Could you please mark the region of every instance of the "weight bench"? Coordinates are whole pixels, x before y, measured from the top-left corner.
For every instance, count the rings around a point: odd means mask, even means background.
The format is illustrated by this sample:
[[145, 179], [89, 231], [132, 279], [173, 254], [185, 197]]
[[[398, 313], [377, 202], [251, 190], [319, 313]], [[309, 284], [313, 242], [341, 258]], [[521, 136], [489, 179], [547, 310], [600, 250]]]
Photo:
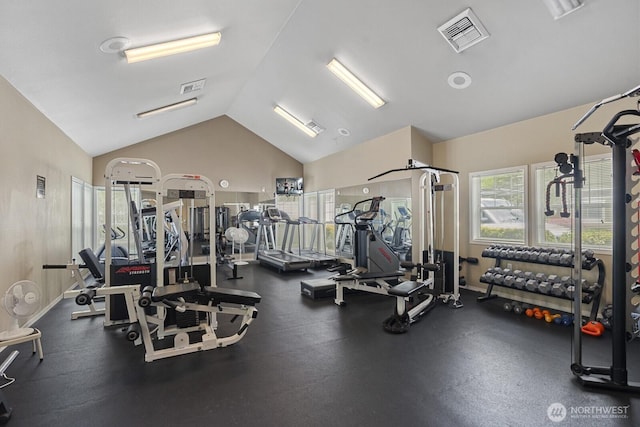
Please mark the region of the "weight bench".
[[401, 271], [395, 271], [391, 272], [361, 272], [342, 274], [331, 278], [335, 281], [336, 291], [336, 295], [334, 302], [338, 305], [345, 306], [344, 295], [344, 289], [359, 290], [371, 293], [385, 295], [389, 295], [388, 290], [392, 288], [397, 280], [405, 274]]
[[[201, 287], [196, 281], [156, 287], [148, 286], [144, 288], [137, 303], [137, 324], [129, 326], [126, 338], [139, 344], [140, 337], [145, 347], [145, 358], [147, 362], [169, 357], [228, 346], [243, 338], [248, 327], [257, 316], [258, 312], [256, 306], [261, 300], [261, 296], [254, 292], [234, 289], [207, 286]], [[242, 319], [235, 333], [222, 337], [217, 336], [218, 315], [231, 315], [231, 324], [238, 318]], [[165, 325], [165, 317], [162, 311], [168, 309], [176, 310], [176, 319], [179, 313], [193, 312], [193, 316], [188, 318], [189, 324], [176, 322], [176, 325]], [[173, 336], [173, 346], [168, 348], [164, 345], [157, 348], [156, 344], [167, 336]], [[158, 315], [148, 315], [145, 310], [149, 306], [157, 307]], [[156, 339], [151, 338], [155, 331]], [[153, 330], [151, 326], [156, 326]]]

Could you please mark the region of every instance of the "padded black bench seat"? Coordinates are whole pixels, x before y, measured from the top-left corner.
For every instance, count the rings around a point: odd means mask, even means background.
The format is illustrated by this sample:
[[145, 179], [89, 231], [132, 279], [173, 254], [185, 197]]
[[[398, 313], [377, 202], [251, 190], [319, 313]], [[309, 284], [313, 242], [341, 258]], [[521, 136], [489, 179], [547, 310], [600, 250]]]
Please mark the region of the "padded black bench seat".
[[205, 286], [204, 289], [205, 294], [210, 298], [219, 302], [234, 303], [236, 304], [249, 305], [253, 306], [261, 301], [261, 296], [254, 292], [228, 288], [224, 288]]
[[331, 279], [335, 281], [346, 281], [355, 280], [357, 276], [349, 274], [345, 274], [343, 275], [332, 276]]
[[175, 299], [179, 297], [187, 297], [197, 295], [200, 290], [200, 285], [196, 282], [191, 282], [189, 283], [181, 283], [172, 285], [168, 285], [154, 288], [152, 294], [151, 298], [153, 302], [159, 302], [165, 299]]
[[356, 278], [362, 280], [380, 279], [391, 278], [396, 278], [404, 275], [405, 273], [401, 271], [393, 271], [395, 272], [381, 273], [370, 273], [368, 272], [352, 275]]
[[415, 292], [423, 287], [424, 287], [424, 283], [415, 281], [404, 281], [388, 290], [388, 294], [390, 295], [402, 297], [408, 297]]

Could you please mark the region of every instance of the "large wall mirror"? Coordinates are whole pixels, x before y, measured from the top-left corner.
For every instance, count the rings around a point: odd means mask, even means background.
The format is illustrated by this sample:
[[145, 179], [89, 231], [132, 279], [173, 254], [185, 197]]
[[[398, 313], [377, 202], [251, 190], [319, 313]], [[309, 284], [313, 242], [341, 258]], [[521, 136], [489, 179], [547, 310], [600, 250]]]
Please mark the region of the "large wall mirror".
[[[347, 212], [354, 209], [368, 209], [368, 204], [357, 204], [361, 201], [382, 195], [385, 199], [380, 206], [379, 214], [372, 222], [372, 227], [393, 250], [404, 260], [411, 260], [412, 238], [411, 234], [412, 219], [411, 180], [406, 178], [401, 180], [372, 183], [335, 189], [335, 206], [336, 214]], [[336, 225], [335, 232], [335, 253], [341, 256], [349, 257], [353, 254], [352, 235], [352, 227]]]

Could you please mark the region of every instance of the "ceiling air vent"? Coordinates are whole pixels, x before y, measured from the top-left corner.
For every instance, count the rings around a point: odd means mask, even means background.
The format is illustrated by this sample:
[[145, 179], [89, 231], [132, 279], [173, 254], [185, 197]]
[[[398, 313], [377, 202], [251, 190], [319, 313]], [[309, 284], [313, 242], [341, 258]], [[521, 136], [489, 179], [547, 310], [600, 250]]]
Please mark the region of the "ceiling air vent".
[[190, 82], [182, 84], [180, 88], [180, 94], [186, 94], [201, 90], [203, 89], [205, 85], [206, 79], [201, 79], [199, 80]]
[[438, 28], [438, 30], [457, 53], [458, 53], [472, 46], [489, 37], [488, 32], [470, 8], [467, 9]]
[[325, 130], [324, 128], [317, 123], [312, 120], [307, 123], [306, 126], [308, 128], [315, 132], [317, 134], [319, 134]]

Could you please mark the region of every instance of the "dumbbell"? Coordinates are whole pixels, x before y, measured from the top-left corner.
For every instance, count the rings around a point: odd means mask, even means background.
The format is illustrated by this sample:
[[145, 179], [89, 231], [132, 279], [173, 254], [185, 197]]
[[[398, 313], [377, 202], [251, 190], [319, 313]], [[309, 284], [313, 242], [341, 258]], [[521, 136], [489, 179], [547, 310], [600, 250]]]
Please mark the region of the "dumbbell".
[[551, 294], [558, 297], [562, 297], [565, 296], [566, 290], [564, 284], [560, 283], [554, 283], [551, 290]]
[[573, 316], [571, 315], [566, 314], [561, 316], [561, 324], [564, 326], [571, 326], [573, 323]]
[[540, 251], [537, 260], [540, 263], [548, 263], [550, 254], [549, 253], [545, 251]]
[[504, 276], [500, 273], [496, 273], [498, 274], [494, 274], [493, 279], [493, 283], [498, 285], [503, 284], [504, 280]]
[[538, 282], [542, 282], [547, 280], [547, 277], [545, 273], [537, 273], [536, 275], [535, 273], [535, 278]]
[[545, 314], [544, 318], [547, 323], [551, 323], [555, 321], [555, 319], [561, 318], [561, 315], [559, 314], [554, 314], [548, 313], [546, 314]]
[[487, 271], [481, 275], [480, 282], [490, 283], [488, 284], [493, 283], [493, 273], [489, 271]]
[[484, 249], [483, 250], [481, 254], [482, 257], [491, 258], [493, 257], [493, 249], [490, 247]]
[[528, 272], [524, 272], [522, 277], [526, 279], [527, 280], [534, 279], [535, 281], [535, 274], [533, 272], [527, 271]]
[[569, 299], [573, 299], [574, 294], [575, 290], [575, 286], [573, 285], [568, 285], [570, 286], [566, 286], [565, 294]]
[[525, 288], [529, 291], [534, 292], [537, 290], [539, 283], [539, 282], [534, 279], [530, 279], [526, 281]]
[[513, 275], [516, 277], [524, 277], [524, 272], [521, 270], [517, 269], [513, 271]]
[[513, 287], [521, 290], [525, 288], [526, 283], [526, 279], [525, 279], [522, 277], [516, 277], [512, 286]]
[[516, 277], [512, 275], [509, 275], [504, 277], [504, 281], [503, 282], [504, 286], [512, 287], [515, 281]]
[[513, 305], [513, 312], [518, 315], [519, 315], [523, 314], [526, 309], [526, 307], [525, 305], [518, 302], [514, 302]]
[[573, 263], [573, 254], [569, 254], [565, 253], [566, 254], [561, 254], [559, 259], [558, 264], [564, 266], [571, 266]]
[[588, 262], [592, 262], [594, 259], [594, 251], [592, 250], [586, 249], [588, 250], [583, 250], [582, 253], [583, 262], [587, 261]]
[[547, 281], [544, 281], [540, 283], [538, 287], [538, 291], [543, 294], [550, 294], [552, 289], [552, 284]]
[[508, 301], [503, 303], [503, 310], [507, 312], [511, 312], [513, 308], [513, 303]]
[[574, 281], [572, 277], [570, 276], [562, 276], [560, 279], [560, 283], [564, 284], [565, 286], [569, 286], [574, 285]]
[[548, 312], [548, 310], [542, 310], [538, 308], [536, 309], [538, 310], [534, 309], [534, 315], [533, 317], [539, 320], [543, 319]]
[[554, 265], [558, 265], [560, 264], [561, 254], [557, 253], [551, 253], [549, 256], [547, 263]]

